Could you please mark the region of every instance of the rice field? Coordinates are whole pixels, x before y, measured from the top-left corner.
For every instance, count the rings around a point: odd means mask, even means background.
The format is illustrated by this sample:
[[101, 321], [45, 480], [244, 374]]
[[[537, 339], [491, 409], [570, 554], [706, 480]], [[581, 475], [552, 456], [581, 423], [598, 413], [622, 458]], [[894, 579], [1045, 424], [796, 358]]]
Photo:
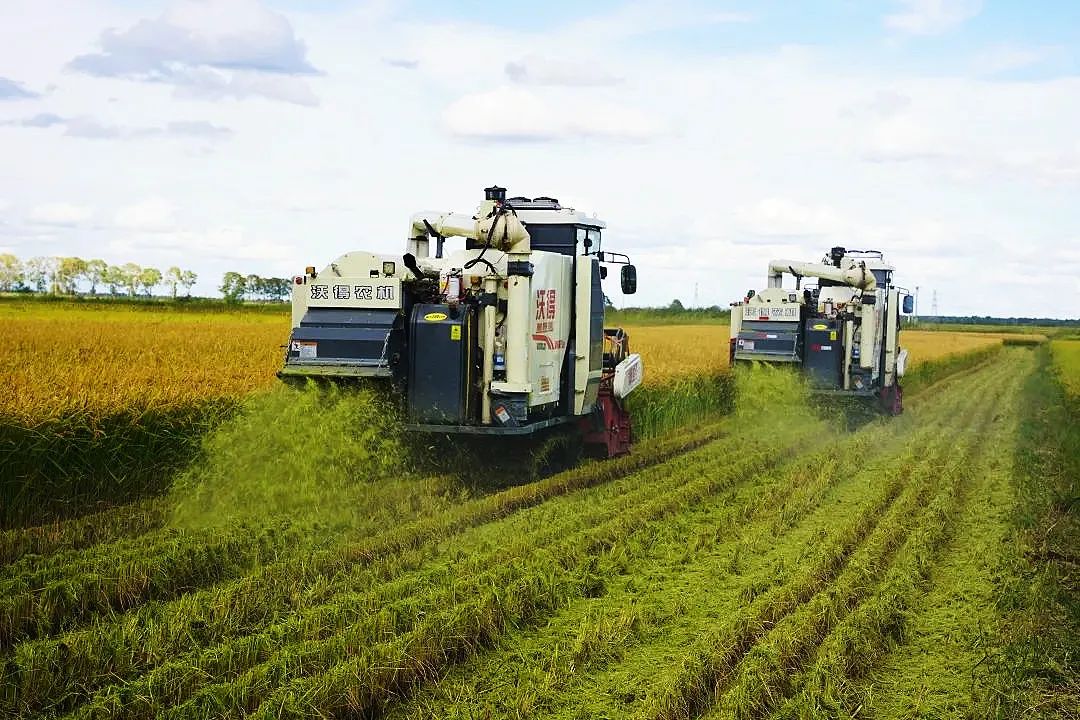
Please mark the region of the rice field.
[[[0, 396], [0, 455], [14, 458], [0, 469], [0, 496], [9, 499], [0, 509], [0, 526], [28, 519], [32, 521], [84, 512], [88, 504], [115, 502], [139, 493], [154, 494], [167, 486], [172, 472], [196, 455], [199, 439], [232, 415], [250, 394], [274, 389], [289, 328], [286, 309], [265, 308], [262, 312], [52, 302], [4, 301], [0, 305], [7, 340], [0, 348], [0, 384], [12, 390]], [[728, 375], [727, 325], [629, 326], [631, 345], [645, 360], [645, 383], [632, 402], [638, 436], [650, 437], [672, 430], [687, 417], [710, 417], [731, 410], [732, 380]], [[906, 331], [902, 341], [911, 348], [913, 372], [923, 363], [953, 359], [962, 365], [974, 350], [1000, 344], [999, 335]]]
[[1055, 370], [1067, 393], [1074, 402], [1080, 402], [1080, 340], [1056, 340], [1050, 345], [1054, 361]]
[[[135, 313], [68, 323], [53, 309], [37, 320], [0, 309], [29, 340], [4, 347], [6, 371], [35, 362], [19, 381], [30, 403], [4, 413], [26, 424], [34, 418], [120, 414], [134, 427], [148, 413], [210, 401], [222, 413], [194, 430], [202, 439], [167, 472], [144, 455], [121, 460], [163, 475], [149, 498], [124, 485], [106, 508], [0, 530], [0, 717], [125, 718], [333, 717], [338, 718], [908, 718], [1075, 717], [1077, 629], [1068, 613], [1079, 529], [1068, 499], [1077, 496], [1077, 406], [1064, 400], [1080, 375], [1080, 340], [1002, 347], [1000, 337], [907, 331], [901, 337], [914, 356], [912, 390], [903, 416], [845, 423], [809, 402], [795, 376], [766, 367], [727, 373], [726, 326], [630, 327], [630, 337], [652, 374], [634, 418], [650, 428], [628, 456], [527, 480], [519, 465], [473, 467], [464, 473], [437, 447], [435, 463], [421, 463], [380, 399], [366, 390], [275, 388], [281, 317], [190, 313], [180, 316]], [[118, 349], [158, 362], [161, 388]], [[117, 354], [93, 352], [112, 338]]]
[[[289, 330], [288, 312], [272, 313], [147, 311], [124, 307], [85, 307], [56, 304], [0, 302], [0, 318], [6, 330], [6, 342], [0, 346], [0, 383], [13, 391], [0, 395], [0, 417], [25, 424], [72, 414], [108, 415], [133, 410], [185, 407], [209, 400], [239, 400], [254, 391], [273, 386]], [[645, 358], [647, 384], [663, 384], [682, 376], [723, 372], [728, 366], [727, 325], [688, 325], [628, 326], [632, 348]], [[902, 344], [909, 349], [913, 368], [920, 363], [1000, 344], [1008, 334], [907, 330], [902, 333]]]
[[[714, 421], [643, 443], [635, 454], [505, 489], [479, 490], [387, 466], [327, 492], [354, 507], [351, 516], [320, 522], [272, 504], [317, 462], [338, 460], [317, 451], [291, 475], [254, 467], [261, 484], [247, 487], [244, 498], [259, 506], [261, 519], [216, 517], [204, 528], [183, 521], [194, 483], [212, 489], [219, 471], [199, 470], [169, 496], [74, 521], [2, 535], [0, 650], [6, 656], [0, 710], [6, 717], [478, 717], [837, 717], [991, 716], [1004, 708], [994, 669], [982, 662], [988, 643], [1003, 642], [1011, 618], [993, 602], [1013, 531], [1009, 516], [1022, 389], [1039, 362], [1031, 350], [1006, 349], [975, 371], [939, 381], [934, 394], [914, 397], [906, 415], [844, 432], [803, 405], [790, 375], [763, 371], [740, 378], [744, 395], [789, 399], [765, 411], [755, 404]], [[240, 472], [231, 455], [255, 430], [233, 419], [204, 461]], [[760, 443], [762, 425], [774, 431], [771, 442]], [[331, 497], [306, 501], [328, 508]]]

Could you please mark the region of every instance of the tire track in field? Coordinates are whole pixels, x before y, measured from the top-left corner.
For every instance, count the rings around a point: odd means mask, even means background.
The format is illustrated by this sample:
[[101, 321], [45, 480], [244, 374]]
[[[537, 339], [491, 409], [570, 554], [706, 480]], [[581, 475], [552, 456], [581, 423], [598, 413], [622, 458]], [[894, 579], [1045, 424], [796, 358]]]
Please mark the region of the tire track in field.
[[928, 482], [919, 489], [919, 503], [912, 508], [908, 518], [899, 522], [900, 530], [896, 536], [884, 542], [885, 552], [876, 554], [872, 549], [865, 558], [853, 557], [848, 569], [829, 587], [819, 593], [796, 612], [772, 629], [742, 662], [730, 685], [708, 717], [746, 719], [764, 716], [776, 708], [792, 690], [790, 683], [793, 674], [799, 671], [837, 624], [841, 624], [886, 585], [892, 572], [898, 567], [902, 567], [905, 553], [929, 555], [938, 547], [948, 529], [946, 521], [950, 510], [968, 475], [969, 464], [982, 446], [978, 434], [991, 422], [995, 407], [994, 403], [984, 403], [974, 423], [975, 437], [967, 430], [957, 432], [954, 441], [960, 451], [951, 457], [941, 472], [946, 482], [935, 491]]
[[830, 637], [791, 704], [834, 714], [861, 705], [871, 716], [890, 717], [915, 714], [937, 715], [958, 712], [971, 716], [993, 716], [995, 699], [983, 682], [988, 649], [997, 639], [997, 615], [994, 608], [995, 577], [1000, 549], [1009, 536], [1009, 523], [1005, 517], [1014, 501], [1009, 488], [1017, 426], [1016, 408], [1023, 379], [1031, 373], [1034, 360], [1030, 351], [1005, 349], [1013, 355], [1014, 375], [986, 439], [987, 452], [980, 455], [969, 471], [955, 503], [940, 511], [949, 530], [935, 547], [910, 554], [903, 572], [897, 572], [848, 624]]
[[[939, 408], [942, 408], [944, 411], [944, 407], [943, 409], [940, 403]], [[945, 414], [946, 415], [948, 415], [947, 411]], [[435, 712], [435, 715], [437, 715], [437, 712]], [[962, 403], [962, 400], [961, 401]]]
[[[531, 663], [544, 662], [547, 668], [543, 674], [542, 691], [526, 690], [531, 698], [530, 707], [544, 706], [561, 687], [588, 670], [591, 686], [597, 666], [592, 655], [608, 656], [623, 651], [618, 645], [637, 643], [642, 635], [672, 620], [671, 613], [645, 608], [649, 595], [662, 593], [650, 581], [647, 592], [629, 593], [616, 605], [607, 608], [603, 601], [583, 600], [552, 618], [547, 626], [506, 641], [500, 647], [442, 678], [433, 690], [421, 693], [416, 700], [394, 712], [393, 717], [438, 717], [450, 715], [456, 700], [448, 695], [452, 692], [479, 699], [485, 695], [483, 685], [493, 683], [501, 671], [526, 678]], [[813, 508], [824, 493], [832, 489], [835, 479], [852, 473], [856, 464], [888, 453], [891, 445], [903, 445], [904, 437], [891, 437], [896, 427], [895, 423], [866, 429], [862, 434], [863, 448], [854, 442], [838, 444], [832, 451], [853, 459], [847, 468], [825, 463], [816, 477], [811, 477], [794, 492], [794, 496], [766, 504], [752, 515], [736, 515], [742, 523], [744, 535], [753, 527], [758, 536], [779, 536]], [[580, 638], [589, 636], [604, 626], [621, 628], [622, 644], [596, 638], [590, 648], [582, 649]], [[733, 522], [718, 522], [719, 527], [703, 532], [707, 539], [698, 550], [706, 550], [731, 533]], [[749, 580], [742, 590], [751, 597], [774, 584], [770, 579]], [[553, 652], [556, 656], [569, 659], [561, 663], [542, 661], [542, 652]], [[692, 573], [697, 563], [678, 564], [677, 572]], [[594, 608], [595, 613], [574, 614], [574, 608], [584, 605]], [[918, 432], [927, 440], [937, 429], [924, 427]], [[811, 456], [804, 462], [812, 468], [821, 464]], [[753, 488], [769, 496], [769, 484]], [[656, 573], [643, 566], [637, 570], [651, 577]], [[523, 643], [534, 650], [526, 657], [521, 648]], [[574, 625], [565, 628], [567, 616]], [[955, 395], [957, 406], [963, 401]]]
[[[949, 507], [965, 478], [969, 460], [977, 453], [981, 442], [980, 430], [992, 421], [996, 406], [995, 399], [1003, 391], [997, 382], [991, 392], [980, 396], [971, 406], [975, 411], [974, 433], [964, 424], [958, 423], [954, 434], [966, 448], [962, 454], [953, 458], [945, 473], [948, 483], [928, 497], [929, 509], [915, 513], [890, 546], [886, 562], [852, 561], [852, 566], [829, 587], [773, 629], [743, 660], [708, 716], [712, 718], [742, 718], [759, 717], [773, 710], [791, 691], [791, 676], [799, 670], [832, 628], [881, 586], [898, 552], [903, 552], [926, 537], [927, 521], [933, 531], [929, 535], [940, 540], [942, 528], [933, 526], [943, 509]], [[922, 492], [926, 495], [930, 488], [924, 487]]]

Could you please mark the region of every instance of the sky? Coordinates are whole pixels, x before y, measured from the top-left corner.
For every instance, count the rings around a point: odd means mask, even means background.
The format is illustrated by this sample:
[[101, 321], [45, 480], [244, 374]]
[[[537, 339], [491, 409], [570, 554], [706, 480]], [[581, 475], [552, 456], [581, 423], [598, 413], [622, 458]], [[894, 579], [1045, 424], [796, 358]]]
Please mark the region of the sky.
[[21, 256], [68, 255], [198, 271], [197, 294], [213, 295], [225, 270], [289, 277], [351, 250], [402, 253], [410, 214], [419, 210], [474, 211], [486, 186], [500, 184], [512, 195], [549, 196], [607, 222], [602, 246], [629, 254], [639, 270], [638, 295], [621, 296], [615, 272], [605, 288], [616, 305], [723, 305], [764, 284], [770, 258], [817, 261], [834, 245], [883, 251], [901, 285], [919, 290], [920, 312], [959, 315], [1080, 317], [1080, 3], [985, 0], [620, 1], [517, 3], [351, 0], [3, 0], [0, 17], [0, 250]]

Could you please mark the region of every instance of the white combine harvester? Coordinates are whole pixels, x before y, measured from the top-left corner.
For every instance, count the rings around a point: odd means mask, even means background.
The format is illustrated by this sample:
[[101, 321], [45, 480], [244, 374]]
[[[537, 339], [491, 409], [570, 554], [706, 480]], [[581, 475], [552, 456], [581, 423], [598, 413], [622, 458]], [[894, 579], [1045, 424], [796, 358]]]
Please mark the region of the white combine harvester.
[[[893, 267], [885, 263], [881, 251], [851, 251], [835, 246], [820, 264], [775, 259], [769, 264], [767, 289], [749, 292], [741, 302], [732, 303], [730, 352], [732, 363], [756, 361], [799, 364], [818, 392], [875, 397], [886, 412], [899, 415], [903, 408], [901, 383], [908, 354], [900, 345], [900, 312], [912, 313], [912, 296], [892, 283]], [[795, 277], [795, 288], [782, 287], [785, 273]], [[802, 288], [802, 278], [817, 278], [817, 286]]]
[[[631, 441], [630, 417], [622, 401], [643, 380], [641, 356], [629, 353], [626, 334], [604, 327], [604, 295], [600, 284], [609, 263], [620, 264], [622, 292], [636, 292], [636, 270], [625, 255], [600, 250], [604, 223], [546, 197], [507, 199], [504, 188], [490, 187], [474, 216], [433, 212], [415, 214], [410, 221], [405, 254], [388, 256], [364, 252], [348, 252], [317, 273], [312, 266], [293, 281], [291, 336], [281, 377], [383, 378], [399, 386], [405, 398], [411, 429], [428, 432], [491, 435], [525, 435], [562, 425], [576, 428], [587, 445], [608, 456], [626, 453]], [[465, 248], [445, 253], [444, 241], [450, 237], [466, 238]]]

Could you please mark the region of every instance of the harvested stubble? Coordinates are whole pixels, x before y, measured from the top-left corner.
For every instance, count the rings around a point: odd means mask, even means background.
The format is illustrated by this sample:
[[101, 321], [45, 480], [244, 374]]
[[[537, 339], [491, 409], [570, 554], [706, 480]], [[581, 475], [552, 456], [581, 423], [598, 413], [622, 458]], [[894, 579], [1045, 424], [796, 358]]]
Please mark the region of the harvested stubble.
[[[43, 525], [0, 531], [0, 566], [14, 563], [27, 556], [47, 557], [60, 552], [89, 548], [95, 545], [112, 542], [124, 538], [133, 538], [157, 531], [165, 524], [171, 513], [171, 506], [161, 498], [151, 498], [70, 520], [57, 520]], [[10, 572], [8, 568], [3, 568], [4, 573]]]
[[297, 526], [283, 520], [278, 526], [262, 527], [240, 526], [192, 535], [171, 534], [146, 548], [129, 548], [115, 554], [107, 548], [71, 563], [37, 570], [0, 582], [0, 649], [20, 640], [53, 634], [78, 625], [93, 615], [131, 609], [151, 600], [168, 600], [198, 587], [249, 573], [254, 567], [302, 552], [310, 552], [325, 539], [325, 531], [316, 526]]
[[[513, 558], [525, 558], [538, 548], [565, 541], [568, 533], [582, 534], [627, 506], [635, 506], [642, 501], [615, 497], [593, 513], [565, 514], [560, 522], [546, 521], [547, 511], [532, 524], [536, 529], [525, 533], [496, 526], [485, 528], [476, 539], [462, 538], [452, 550], [452, 556], [462, 558], [450, 565], [438, 562], [416, 576], [405, 578], [398, 576], [377, 593], [336, 595], [327, 603], [281, 624], [262, 636], [228, 644], [228, 654], [208, 653], [204, 659], [181, 662], [175, 668], [181, 673], [190, 665], [212, 672], [206, 661], [242, 657], [252, 660], [277, 647], [271, 661], [252, 671], [242, 686], [230, 684], [208, 689], [195, 702], [206, 712], [220, 697], [259, 696], [252, 682], [264, 683], [280, 674], [273, 667], [294, 667], [297, 660], [303, 660], [304, 674], [317, 669], [323, 662], [344, 656], [344, 647], [371, 644], [388, 632], [407, 633], [419, 619], [414, 614], [426, 607], [429, 614], [441, 607], [454, 606], [454, 598], [475, 597], [486, 588], [506, 587], [527, 568]], [[636, 483], [624, 485], [624, 490], [632, 488], [630, 495], [654, 496], [662, 494], [669, 481], [661, 482], [664, 476], [646, 472], [635, 476]], [[729, 469], [733, 473], [749, 470], [762, 461], [759, 455]], [[509, 536], [516, 538], [510, 547], [482, 539]], [[155, 673], [154, 685], [165, 690], [170, 685], [165, 676]], [[528, 515], [513, 520], [513, 526], [522, 525]], [[238, 667], [232, 659], [225, 664], [234, 672]], [[497, 571], [484, 571], [491, 567], [503, 568]], [[708, 457], [716, 457], [715, 449]]]
[[[715, 500], [723, 515], [690, 518], [685, 513], [671, 520], [677, 523], [668, 541], [649, 540], [653, 562], [642, 564], [633, 559], [623, 562], [627, 591], [618, 593], [619, 581], [609, 580], [604, 598], [575, 601], [574, 608], [610, 606], [608, 617], [638, 617], [637, 625], [625, 636], [631, 645], [642, 637], [647, 646], [633, 653], [625, 646], [604, 645], [594, 663], [613, 658], [622, 672], [562, 660], [572, 652], [577, 635], [567, 624], [587, 613], [572, 608], [559, 612], [538, 631], [522, 630], [511, 634], [488, 659], [469, 663], [439, 679], [437, 688], [391, 712], [391, 718], [468, 717], [470, 712], [500, 717], [534, 713], [554, 717], [632, 716], [636, 702], [618, 698], [634, 696], [669, 659], [674, 649], [700, 633], [700, 628], [740, 609], [739, 596], [749, 600], [768, 590], [775, 574], [756, 574], [734, 584], [734, 599], [709, 611], [687, 609], [699, 605], [709, 606], [718, 593], [717, 578], [701, 580], [701, 592], [709, 596], [700, 600], [678, 581], [669, 589], [658, 587], [657, 564], [663, 565], [670, 552], [676, 555], [668, 563], [678, 568], [676, 577], [681, 578], [695, 565], [698, 549], [717, 541], [730, 549], [731, 542], [723, 543], [723, 528], [732, 521], [745, 525], [747, 516], [729, 515], [732, 500], [725, 495]], [[943, 434], [969, 401], [968, 383], [934, 399], [931, 425], [912, 438], [893, 421], [871, 431], [877, 438], [861, 438], [867, 445], [823, 448], [816, 468], [826, 486], [830, 480], [873, 493], [889, 465], [905, 464], [888, 446], [896, 440], [907, 446], [909, 459], [921, 456], [926, 442]], [[809, 496], [771, 495], [764, 486], [760, 489], [784, 508], [764, 509], [755, 544], [746, 546], [746, 558], [775, 546], [777, 537], [786, 545], [792, 542], [783, 531], [800, 513], [792, 507], [814, 502], [815, 489], [806, 486]], [[833, 450], [853, 453], [843, 461], [855, 464], [865, 458], [872, 466], [852, 477], [849, 466], [830, 468], [824, 458]], [[702, 545], [684, 546], [698, 522], [709, 527]], [[813, 458], [799, 459], [800, 472], [787, 481], [803, 480]], [[867, 447], [881, 449], [884, 456], [875, 467]], [[624, 604], [609, 604], [605, 597], [622, 596]], [[636, 611], [636, 601], [647, 603], [654, 594], [655, 602]], [[827, 509], [816, 522], [831, 524]], [[696, 622], [673, 633], [671, 625]], [[746, 501], [757, 496], [750, 484]], [[734, 566], [749, 564], [732, 557]], [[798, 567], [801, 561], [796, 560], [789, 566]], [[553, 638], [543, 644], [539, 637]], [[625, 652], [630, 658], [619, 662]], [[922, 397], [916, 405], [926, 405]]]
[[[724, 429], [710, 425], [681, 436], [643, 445], [638, 453], [612, 462], [596, 463], [531, 484], [510, 489], [448, 509], [428, 519], [419, 520], [371, 538], [310, 556], [302, 561], [271, 564], [237, 581], [189, 595], [163, 607], [150, 607], [120, 621], [64, 635], [61, 645], [52, 642], [26, 643], [19, 647], [19, 677], [24, 689], [22, 702], [36, 703], [34, 688], [79, 687], [92, 688], [89, 678], [125, 677], [155, 659], [191, 651], [208, 642], [254, 631], [272, 613], [292, 607], [316, 605], [347, 589], [364, 585], [360, 578], [390, 578], [405, 569], [418, 567], [442, 541], [479, 524], [485, 523], [570, 492], [611, 481], [678, 456], [679, 463], [693, 459], [685, 453], [716, 438]], [[619, 480], [621, 488], [632, 481]], [[352, 570], [360, 562], [363, 570]]]
[[[482, 703], [495, 717], [548, 707], [561, 688], [587, 676], [590, 689], [598, 685], [596, 662], [618, 656], [643, 635], [659, 632], [655, 626], [670, 623], [690, 612], [686, 605], [706, 605], [720, 595], [714, 579], [702, 570], [701, 599], [685, 597], [672, 606], [673, 596], [657, 585], [660, 567], [674, 567], [682, 578], [701, 563], [698, 557], [748, 523], [755, 527], [754, 539], [740, 538], [738, 547], [768, 547], [769, 540], [796, 524], [803, 515], [818, 505], [836, 478], [847, 477], [864, 463], [888, 451], [896, 441], [891, 428], [881, 423], [849, 439], [836, 441], [777, 470], [773, 482], [760, 485], [749, 483], [695, 506], [696, 512], [671, 517], [658, 537], [649, 540], [648, 557], [637, 560], [623, 553], [619, 560], [623, 573], [631, 571], [650, 578], [647, 586], [620, 591], [618, 580], [606, 581], [607, 592], [603, 598], [575, 601], [572, 605], [593, 610], [566, 609], [535, 633], [523, 631], [501, 642], [496, 652], [442, 678], [434, 690], [394, 713], [394, 717], [454, 717], [465, 714], [469, 702]], [[709, 612], [722, 613], [737, 611], [740, 596], [748, 600], [777, 580], [768, 573], [748, 579], [743, 591]], [[622, 643], [610, 638], [588, 640], [605, 616], [624, 633]], [[518, 699], [484, 689], [496, 683], [495, 677], [517, 677]], [[572, 713], [581, 716], [611, 715], [612, 707], [579, 708]], [[757, 550], [747, 550], [749, 563], [757, 562]], [[536, 676], [535, 682], [523, 687], [522, 678]], [[687, 535], [695, 539], [688, 548]], [[694, 592], [681, 586], [681, 593]], [[584, 625], [575, 631], [576, 621]]]

